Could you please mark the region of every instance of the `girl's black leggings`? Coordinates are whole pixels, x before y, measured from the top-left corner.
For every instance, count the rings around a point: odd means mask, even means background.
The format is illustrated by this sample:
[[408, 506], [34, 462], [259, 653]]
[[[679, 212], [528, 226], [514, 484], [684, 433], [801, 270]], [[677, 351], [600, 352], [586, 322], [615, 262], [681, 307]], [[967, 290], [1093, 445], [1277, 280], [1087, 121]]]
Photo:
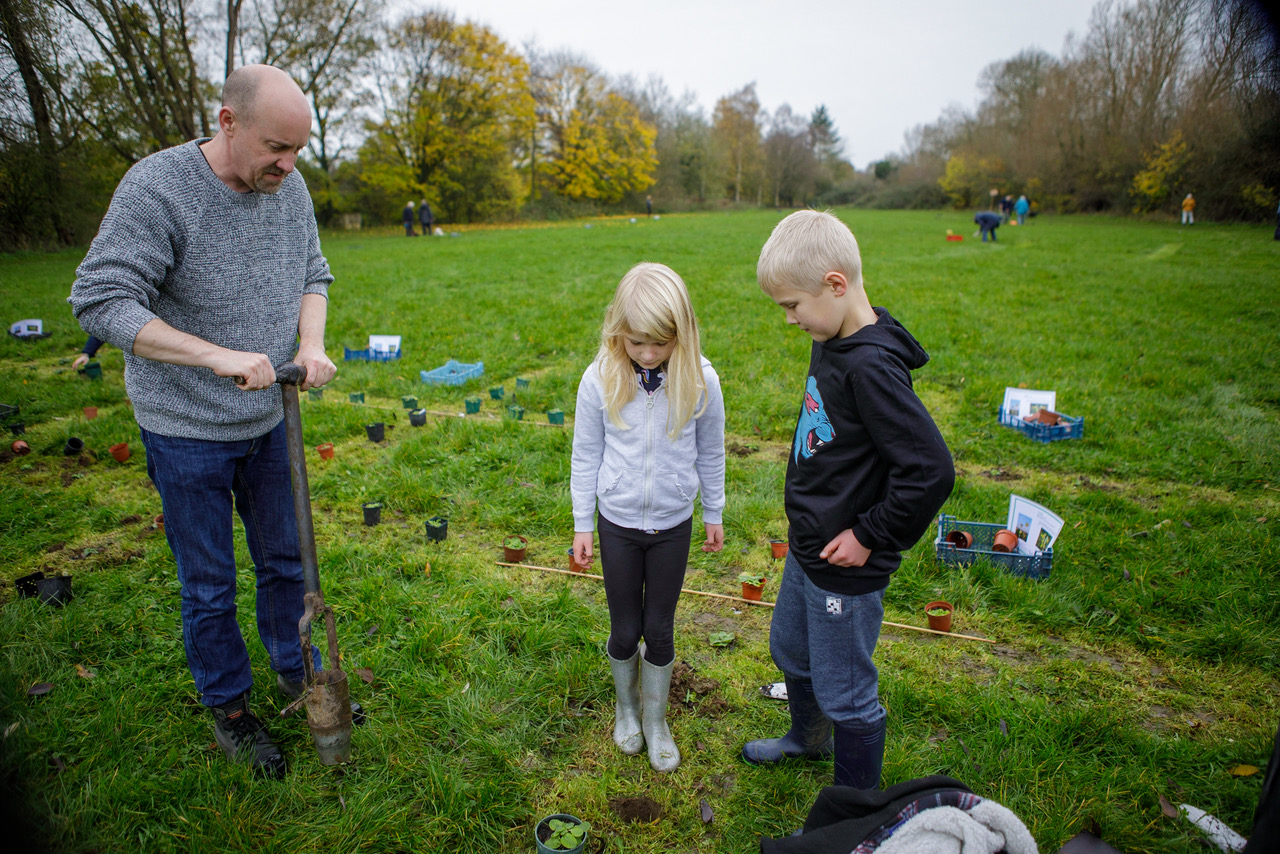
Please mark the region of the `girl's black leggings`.
[[661, 668], [674, 660], [674, 616], [687, 565], [692, 529], [692, 518], [671, 529], [651, 533], [619, 526], [598, 514], [599, 551], [611, 623], [608, 654], [615, 659], [624, 660], [635, 654], [642, 636], [646, 644], [646, 661]]

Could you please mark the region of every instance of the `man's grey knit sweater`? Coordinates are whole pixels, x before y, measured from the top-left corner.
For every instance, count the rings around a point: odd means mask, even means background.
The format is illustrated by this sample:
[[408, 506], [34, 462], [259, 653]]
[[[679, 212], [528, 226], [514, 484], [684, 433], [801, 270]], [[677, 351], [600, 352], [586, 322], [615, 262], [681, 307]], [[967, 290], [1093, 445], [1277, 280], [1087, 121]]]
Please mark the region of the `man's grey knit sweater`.
[[99, 231], [78, 271], [69, 302], [84, 331], [119, 347], [125, 354], [125, 382], [140, 427], [157, 435], [233, 442], [267, 434], [283, 417], [279, 387], [247, 392], [207, 368], [172, 365], [133, 355], [133, 342], [142, 327], [156, 317], [178, 330], [233, 350], [266, 354], [275, 366], [294, 358], [302, 294], [326, 295], [333, 278], [321, 251], [312, 205], [303, 179], [296, 171], [289, 174], [276, 194], [237, 193], [217, 178], [194, 141], [152, 155], [136, 163], [120, 182]]

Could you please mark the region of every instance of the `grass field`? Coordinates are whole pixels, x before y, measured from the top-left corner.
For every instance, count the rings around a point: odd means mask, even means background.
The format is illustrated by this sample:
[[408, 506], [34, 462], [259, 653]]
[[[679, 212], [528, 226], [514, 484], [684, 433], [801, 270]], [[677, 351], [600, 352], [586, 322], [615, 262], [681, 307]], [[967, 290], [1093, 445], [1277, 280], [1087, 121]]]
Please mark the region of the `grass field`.
[[[334, 274], [327, 343], [335, 362], [373, 333], [402, 334], [405, 358], [392, 364], [345, 362], [322, 400], [303, 399], [306, 444], [335, 443], [333, 461], [308, 456], [325, 598], [336, 608], [347, 671], [372, 720], [354, 733], [355, 762], [339, 770], [319, 766], [301, 718], [271, 724], [292, 765], [287, 781], [267, 784], [223, 760], [184, 663], [173, 559], [150, 521], [160, 510], [123, 388], [120, 352], [103, 348], [104, 380], [91, 383], [68, 369], [83, 339], [64, 301], [81, 253], [0, 257], [0, 296], [11, 321], [40, 316], [53, 336], [40, 341], [0, 340], [0, 403], [20, 405], [32, 454], [1, 461], [0, 756], [6, 810], [30, 836], [30, 851], [530, 851], [536, 819], [563, 810], [590, 821], [610, 852], [755, 851], [759, 836], [789, 834], [832, 774], [829, 764], [754, 769], [737, 759], [742, 741], [785, 730], [786, 708], [755, 693], [778, 676], [768, 656], [769, 609], [684, 595], [677, 618], [677, 657], [687, 664], [671, 723], [685, 763], [668, 777], [612, 746], [612, 687], [603, 653], [609, 619], [599, 583], [495, 565], [506, 533], [529, 537], [529, 563], [565, 568], [572, 527], [567, 485], [572, 428], [545, 427], [547, 408], [573, 409], [577, 379], [594, 353], [601, 314], [620, 275], [638, 260], [664, 261], [686, 278], [727, 400], [729, 461], [725, 551], [692, 554], [686, 587], [731, 595], [744, 568], [773, 573], [767, 539], [786, 535], [780, 494], [810, 343], [754, 285], [755, 256], [779, 215], [759, 212], [462, 232], [459, 237], [409, 240], [389, 233], [324, 236]], [[1265, 766], [1280, 712], [1280, 246], [1263, 227], [1139, 223], [1110, 218], [1045, 217], [980, 244], [965, 213], [840, 211], [860, 239], [871, 301], [889, 307], [933, 356], [915, 383], [957, 459], [958, 486], [943, 511], [965, 520], [1003, 522], [1011, 491], [1048, 505], [1066, 520], [1048, 580], [1032, 583], [981, 564], [961, 570], [936, 563], [929, 534], [907, 555], [886, 596], [887, 620], [923, 626], [925, 602], [943, 597], [956, 605], [956, 631], [995, 639], [994, 645], [886, 628], [876, 655], [889, 722], [884, 784], [945, 772], [1016, 811], [1048, 853], [1092, 821], [1123, 852], [1201, 852], [1196, 829], [1162, 814], [1159, 797], [1204, 808], [1247, 835], [1263, 775], [1233, 776], [1236, 765]], [[1083, 440], [1040, 445], [994, 422], [1005, 385], [1057, 390], [1060, 411], [1087, 419]], [[9, 581], [36, 570], [71, 573], [77, 598], [61, 611], [17, 597]], [[416, 374], [450, 359], [485, 362], [485, 377], [460, 389], [422, 385]], [[263, 714], [279, 708], [264, 655], [246, 621]], [[241, 614], [253, 614], [251, 562], [241, 545]], [[411, 394], [432, 414], [424, 428], [409, 427], [400, 399]], [[422, 520], [447, 515], [449, 540], [429, 544]], [[362, 526], [361, 502], [382, 501], [384, 525]], [[648, 822], [623, 819], [644, 797], [662, 813]], [[503, 417], [519, 376], [525, 422]], [[370, 444], [362, 426], [381, 419], [389, 427], [385, 444]], [[67, 458], [61, 447], [74, 434], [94, 453]], [[481, 415], [458, 418], [468, 394], [484, 397]], [[105, 453], [120, 440], [135, 448], [124, 465]], [[728, 649], [709, 646], [715, 630], [737, 636]], [[508, 396], [501, 406], [486, 390], [501, 383]]]

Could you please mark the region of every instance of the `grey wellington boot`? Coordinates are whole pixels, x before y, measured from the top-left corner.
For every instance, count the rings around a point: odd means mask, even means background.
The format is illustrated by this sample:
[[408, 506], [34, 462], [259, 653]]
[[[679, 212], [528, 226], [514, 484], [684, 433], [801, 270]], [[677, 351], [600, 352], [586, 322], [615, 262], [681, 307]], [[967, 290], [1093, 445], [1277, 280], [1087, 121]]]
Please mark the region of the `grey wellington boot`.
[[645, 745], [641, 722], [640, 696], [638, 662], [641, 653], [637, 650], [631, 657], [625, 660], [615, 659], [606, 652], [614, 680], [617, 699], [615, 718], [614, 740], [625, 755], [638, 755], [643, 750]]
[[666, 721], [669, 688], [675, 660], [663, 667], [654, 666], [640, 656], [640, 688], [642, 708], [642, 726], [651, 766], [657, 771], [666, 773], [675, 770], [680, 762], [680, 753], [672, 737]]
[[833, 750], [832, 723], [821, 710], [814, 696], [811, 680], [787, 678], [786, 682], [791, 723], [791, 729], [781, 738], [755, 740], [745, 743], [741, 756], [750, 764], [773, 764], [786, 759], [799, 758], [825, 759], [831, 757]]

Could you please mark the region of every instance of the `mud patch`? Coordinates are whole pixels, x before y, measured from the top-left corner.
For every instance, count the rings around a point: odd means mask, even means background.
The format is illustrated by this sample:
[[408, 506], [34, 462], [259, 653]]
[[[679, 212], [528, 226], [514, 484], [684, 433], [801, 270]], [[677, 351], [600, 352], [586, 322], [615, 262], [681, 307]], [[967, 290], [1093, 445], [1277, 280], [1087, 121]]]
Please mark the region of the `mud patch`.
[[124, 517], [118, 521], [118, 526], [123, 527], [128, 525], [135, 524], [142, 521], [142, 517], [136, 514]]
[[688, 710], [706, 718], [718, 718], [726, 714], [729, 708], [727, 702], [719, 695], [720, 683], [716, 680], [700, 675], [686, 662], [680, 661], [674, 666], [668, 698], [669, 707], [674, 711]]
[[992, 650], [996, 657], [1010, 664], [1022, 666], [1041, 663], [1041, 658], [1033, 652], [996, 644]]
[[732, 442], [728, 442], [725, 446], [726, 452], [737, 457], [747, 457], [752, 455], [759, 450], [756, 446]]
[[636, 796], [634, 797], [615, 797], [610, 799], [608, 803], [611, 811], [620, 819], [627, 822], [652, 822], [661, 818], [664, 813], [663, 807], [652, 799], [646, 796]]
[[1001, 482], [1021, 480], [1022, 476], [1014, 472], [1009, 471], [1002, 468], [995, 468], [979, 472], [982, 476], [992, 480]]

